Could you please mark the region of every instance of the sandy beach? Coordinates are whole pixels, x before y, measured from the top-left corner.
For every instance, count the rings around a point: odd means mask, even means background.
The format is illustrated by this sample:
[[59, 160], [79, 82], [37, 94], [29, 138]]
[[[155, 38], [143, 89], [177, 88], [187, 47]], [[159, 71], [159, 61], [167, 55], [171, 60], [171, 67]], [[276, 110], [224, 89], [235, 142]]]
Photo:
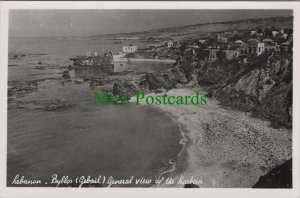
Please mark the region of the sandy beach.
[[[286, 160], [291, 158], [292, 154], [292, 134], [290, 130], [286, 129], [275, 129], [270, 126], [270, 122], [251, 117], [249, 113], [239, 111], [235, 111], [219, 105], [217, 100], [207, 98], [207, 106], [177, 105], [166, 105], [152, 106], [158, 108], [170, 114], [180, 125], [184, 126], [185, 130], [183, 130], [184, 135], [187, 140], [183, 151], [176, 164], [175, 171], [162, 176], [171, 177], [176, 178], [173, 187], [182, 187], [182, 184], [177, 184], [181, 177], [202, 180], [200, 187], [242, 187], [251, 188], [259, 179], [259, 177], [265, 174], [273, 168]], [[192, 95], [195, 90], [191, 89], [174, 89], [168, 91], [167, 94], [176, 96], [181, 95]], [[166, 186], [170, 187], [170, 185], [161, 185]]]

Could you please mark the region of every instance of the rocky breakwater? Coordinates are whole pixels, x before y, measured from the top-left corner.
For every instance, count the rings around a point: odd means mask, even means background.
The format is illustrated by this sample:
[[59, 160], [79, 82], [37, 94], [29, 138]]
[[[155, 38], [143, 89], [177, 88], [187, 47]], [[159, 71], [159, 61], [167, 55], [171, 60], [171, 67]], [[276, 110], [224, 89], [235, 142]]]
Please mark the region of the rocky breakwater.
[[71, 101], [54, 98], [50, 98], [52, 99], [47, 98], [47, 94], [50, 94], [52, 90], [48, 91], [48, 87], [51, 83], [56, 82], [59, 84], [58, 79], [52, 79], [48, 78], [50, 79], [46, 79], [27, 81], [10, 81], [8, 84], [8, 109], [17, 109], [40, 110], [49, 111], [64, 110], [75, 106], [69, 102]]

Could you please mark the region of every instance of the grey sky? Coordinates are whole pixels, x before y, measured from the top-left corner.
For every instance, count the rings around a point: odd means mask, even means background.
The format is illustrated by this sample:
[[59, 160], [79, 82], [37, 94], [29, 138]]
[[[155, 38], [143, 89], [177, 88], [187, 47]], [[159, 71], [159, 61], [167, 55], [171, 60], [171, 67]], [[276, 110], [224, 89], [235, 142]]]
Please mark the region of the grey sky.
[[160, 28], [187, 25], [208, 22], [212, 22], [233, 20], [249, 18], [258, 18], [280, 16], [291, 16], [293, 11], [281, 10], [11, 10], [9, 17], [9, 36], [14, 37], [45, 36], [85, 36], [112, 33], [132, 32]]

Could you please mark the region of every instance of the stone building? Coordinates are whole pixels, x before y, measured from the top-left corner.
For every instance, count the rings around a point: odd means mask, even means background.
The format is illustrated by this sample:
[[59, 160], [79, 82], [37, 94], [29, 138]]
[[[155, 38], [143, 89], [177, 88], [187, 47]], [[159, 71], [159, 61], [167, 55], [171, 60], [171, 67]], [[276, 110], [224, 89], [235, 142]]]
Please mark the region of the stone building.
[[236, 49], [227, 49], [229, 50], [224, 50], [222, 51], [226, 54], [226, 58], [227, 60], [231, 60], [239, 57], [240, 53], [240, 50]]
[[265, 49], [264, 50], [265, 44], [256, 39], [249, 39], [247, 43], [247, 54], [252, 55], [256, 55], [258, 56], [263, 53]]

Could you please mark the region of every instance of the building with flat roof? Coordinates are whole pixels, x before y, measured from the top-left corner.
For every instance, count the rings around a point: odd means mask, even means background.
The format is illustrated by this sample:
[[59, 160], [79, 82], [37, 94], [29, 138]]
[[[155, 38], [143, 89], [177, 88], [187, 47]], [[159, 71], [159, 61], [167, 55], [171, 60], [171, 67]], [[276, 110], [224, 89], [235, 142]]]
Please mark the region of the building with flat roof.
[[281, 51], [286, 52], [292, 52], [293, 50], [293, 42], [288, 40], [289, 41], [286, 41], [280, 45]]
[[132, 53], [137, 51], [138, 49], [138, 47], [136, 46], [130, 45], [128, 46], [123, 46], [123, 52], [126, 53]]
[[247, 43], [247, 54], [253, 55], [257, 55], [258, 56], [263, 53], [265, 49], [264, 50], [265, 44], [256, 39], [249, 39]]

